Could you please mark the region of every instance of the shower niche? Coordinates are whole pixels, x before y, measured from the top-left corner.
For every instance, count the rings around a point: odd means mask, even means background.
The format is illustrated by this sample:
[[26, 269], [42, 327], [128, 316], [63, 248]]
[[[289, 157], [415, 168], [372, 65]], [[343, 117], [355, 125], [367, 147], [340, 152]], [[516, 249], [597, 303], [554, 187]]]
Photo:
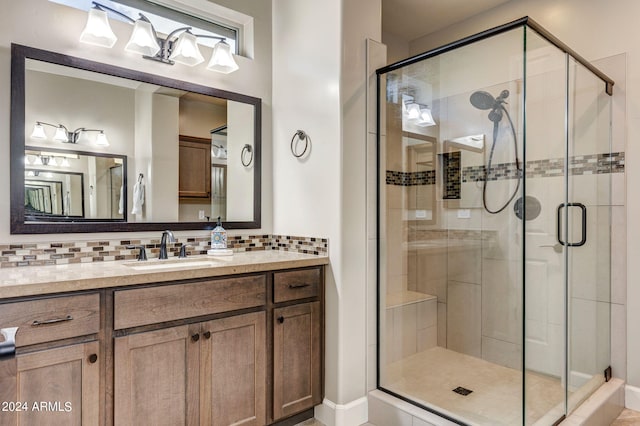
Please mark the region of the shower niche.
[[610, 139], [611, 98], [613, 81], [527, 17], [378, 70], [379, 167], [378, 238], [379, 301], [378, 388], [460, 424], [499, 425], [551, 425], [568, 415], [607, 379], [610, 360], [610, 248], [611, 174], [619, 171], [613, 167]]

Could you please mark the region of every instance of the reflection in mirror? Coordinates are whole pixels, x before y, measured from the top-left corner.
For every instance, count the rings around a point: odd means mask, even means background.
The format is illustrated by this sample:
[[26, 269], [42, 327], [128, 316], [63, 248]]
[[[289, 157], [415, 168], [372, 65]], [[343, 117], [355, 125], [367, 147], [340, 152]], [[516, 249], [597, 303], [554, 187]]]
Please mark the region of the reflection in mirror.
[[412, 177], [412, 185], [408, 186], [408, 204], [412, 219], [420, 220], [422, 224], [432, 224], [436, 223], [436, 155], [437, 139], [433, 137], [409, 132], [403, 132], [403, 141], [407, 149], [408, 170]]
[[[124, 190], [123, 178], [126, 167], [126, 157], [103, 154], [95, 154], [73, 151], [50, 149], [46, 151], [36, 147], [27, 146], [25, 150], [25, 217], [27, 221], [57, 221], [86, 219], [91, 220], [125, 220], [125, 200], [121, 197]], [[43, 202], [38, 202], [40, 188], [44, 198]]]
[[[260, 228], [260, 149], [261, 103], [260, 99], [22, 46], [12, 45], [12, 125], [12, 233], [85, 232], [180, 229], [211, 229], [219, 215], [227, 228]], [[32, 222], [61, 221], [62, 216], [73, 216], [64, 210], [64, 188], [62, 213], [54, 212], [53, 203], [49, 213], [45, 208], [46, 190], [33, 189], [32, 200], [44, 199], [36, 213], [29, 213], [34, 206], [26, 202], [26, 171], [37, 167], [45, 170], [53, 167], [35, 154], [26, 152], [27, 145], [29, 150], [73, 153], [78, 148], [95, 159], [95, 165], [106, 183], [98, 182], [98, 170], [78, 169], [84, 176], [84, 214], [74, 214], [74, 223], [55, 227], [29, 226]], [[145, 195], [138, 209], [133, 209], [134, 188], [125, 182], [136, 182], [141, 174]], [[248, 166], [242, 165], [241, 154], [245, 144], [253, 148], [254, 162]], [[128, 159], [129, 169], [99, 163], [110, 157]], [[117, 226], [95, 223], [82, 227], [81, 222], [115, 221], [125, 222]], [[58, 167], [81, 160], [60, 155]], [[15, 165], [26, 153], [26, 161]]]

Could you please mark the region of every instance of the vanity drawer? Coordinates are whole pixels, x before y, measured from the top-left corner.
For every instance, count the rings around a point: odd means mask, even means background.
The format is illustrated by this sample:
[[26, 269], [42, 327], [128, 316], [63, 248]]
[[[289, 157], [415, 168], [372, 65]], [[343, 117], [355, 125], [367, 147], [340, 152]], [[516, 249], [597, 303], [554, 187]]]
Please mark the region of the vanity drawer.
[[0, 328], [19, 327], [16, 336], [16, 343], [17, 347], [98, 333], [100, 328], [100, 297], [98, 293], [90, 294], [58, 297], [10, 303], [0, 305]]
[[211, 279], [192, 283], [169, 285], [116, 291], [114, 297], [114, 323], [115, 329], [121, 329], [188, 318], [262, 306], [266, 304], [266, 279], [264, 275], [252, 275], [254, 276], [235, 277], [215, 280]]
[[306, 298], [317, 297], [319, 293], [320, 283], [320, 268], [298, 270], [274, 273], [274, 303], [278, 303], [293, 300]]

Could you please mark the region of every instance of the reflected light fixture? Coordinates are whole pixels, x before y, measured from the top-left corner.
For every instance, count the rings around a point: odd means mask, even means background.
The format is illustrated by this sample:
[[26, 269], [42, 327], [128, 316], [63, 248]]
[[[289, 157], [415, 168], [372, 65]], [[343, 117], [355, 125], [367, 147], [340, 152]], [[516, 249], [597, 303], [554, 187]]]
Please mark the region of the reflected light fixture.
[[[123, 18], [134, 25], [130, 38], [125, 47], [125, 51], [141, 54], [144, 58], [172, 65], [177, 62], [189, 66], [195, 66], [205, 61], [197, 43], [197, 38], [210, 38], [220, 40], [214, 46], [211, 58], [206, 69], [226, 74], [238, 69], [229, 45], [225, 41], [224, 37], [201, 35], [191, 33], [192, 27], [182, 27], [172, 31], [166, 38], [161, 38], [147, 17], [140, 12], [139, 18], [135, 20], [116, 10], [96, 2], [92, 2], [93, 6], [90, 10], [86, 26], [81, 35], [80, 42], [111, 48], [115, 43], [116, 37], [110, 27], [107, 16], [107, 12], [111, 12]], [[180, 33], [177, 39], [172, 40]]]
[[57, 142], [77, 144], [81, 134], [84, 132], [99, 132], [94, 143], [98, 146], [104, 146], [102, 147], [110, 146], [104, 130], [98, 129], [89, 129], [82, 127], [78, 128], [73, 131], [69, 131], [67, 127], [61, 124], [56, 125], [44, 122], [36, 122], [30, 138], [43, 140], [48, 139], [43, 126], [48, 126], [56, 128], [55, 133], [52, 139]]
[[426, 127], [436, 125], [435, 121], [432, 114], [431, 109], [424, 105], [414, 102], [414, 97], [407, 95], [403, 95], [402, 106], [403, 115], [411, 122], [422, 127]]

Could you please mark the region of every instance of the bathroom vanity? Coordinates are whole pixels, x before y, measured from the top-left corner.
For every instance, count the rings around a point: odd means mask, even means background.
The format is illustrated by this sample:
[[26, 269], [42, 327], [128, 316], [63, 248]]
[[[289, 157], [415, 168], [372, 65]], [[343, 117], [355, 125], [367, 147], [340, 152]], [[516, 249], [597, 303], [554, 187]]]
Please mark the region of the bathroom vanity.
[[191, 258], [182, 261], [117, 262], [65, 265], [37, 268], [11, 268], [0, 283], [0, 328], [19, 327], [15, 339], [15, 355], [0, 358], [0, 425], [31, 424], [112, 424], [123, 425], [160, 424], [245, 425], [292, 424], [312, 416], [313, 406], [321, 403], [323, 395], [323, 355], [324, 267], [328, 262], [328, 257], [273, 251], [235, 253], [231, 259]]

